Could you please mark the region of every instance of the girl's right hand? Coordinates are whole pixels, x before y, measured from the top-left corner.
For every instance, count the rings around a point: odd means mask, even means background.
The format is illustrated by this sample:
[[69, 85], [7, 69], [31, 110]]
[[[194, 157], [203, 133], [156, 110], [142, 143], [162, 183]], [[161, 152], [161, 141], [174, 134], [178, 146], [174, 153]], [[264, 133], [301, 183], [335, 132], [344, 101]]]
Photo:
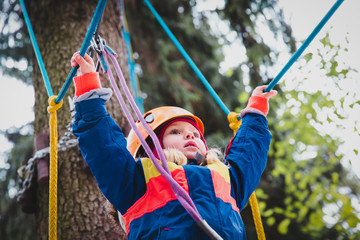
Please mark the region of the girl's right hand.
[[78, 74], [78, 75], [82, 75], [87, 73], [96, 72], [95, 65], [93, 60], [89, 55], [85, 53], [85, 56], [83, 57], [78, 53], [80, 52], [75, 52], [77, 53], [74, 53], [71, 59], [71, 66], [74, 67], [78, 65], [79, 65]]
[[269, 99], [274, 96], [276, 96], [278, 92], [276, 90], [272, 90], [268, 92], [264, 92], [265, 88], [266, 90], [267, 85], [261, 85], [263, 86], [259, 86], [254, 89], [251, 96], [259, 96], [264, 97], [268, 99]]

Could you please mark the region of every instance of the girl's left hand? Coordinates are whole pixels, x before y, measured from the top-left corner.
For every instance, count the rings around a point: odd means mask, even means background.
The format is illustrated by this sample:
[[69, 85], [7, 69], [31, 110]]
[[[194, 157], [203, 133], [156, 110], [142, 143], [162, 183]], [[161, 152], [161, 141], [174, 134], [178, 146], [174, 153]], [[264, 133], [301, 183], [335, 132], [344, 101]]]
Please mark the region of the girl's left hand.
[[275, 90], [271, 90], [268, 92], [264, 92], [265, 88], [266, 90], [267, 85], [261, 85], [263, 86], [259, 86], [254, 89], [251, 96], [261, 96], [266, 98], [269, 99], [274, 96], [276, 96], [278, 92]]

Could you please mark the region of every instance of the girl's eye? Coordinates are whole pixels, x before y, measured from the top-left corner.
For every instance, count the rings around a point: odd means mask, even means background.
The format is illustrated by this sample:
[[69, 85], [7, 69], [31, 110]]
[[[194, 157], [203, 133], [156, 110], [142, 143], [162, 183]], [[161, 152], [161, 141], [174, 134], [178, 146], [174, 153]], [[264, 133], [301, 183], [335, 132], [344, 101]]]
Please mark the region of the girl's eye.
[[201, 135], [197, 132], [193, 132], [194, 136], [194, 137], [199, 138], [200, 136]]
[[180, 133], [178, 129], [174, 129], [170, 131], [170, 134], [179, 134]]

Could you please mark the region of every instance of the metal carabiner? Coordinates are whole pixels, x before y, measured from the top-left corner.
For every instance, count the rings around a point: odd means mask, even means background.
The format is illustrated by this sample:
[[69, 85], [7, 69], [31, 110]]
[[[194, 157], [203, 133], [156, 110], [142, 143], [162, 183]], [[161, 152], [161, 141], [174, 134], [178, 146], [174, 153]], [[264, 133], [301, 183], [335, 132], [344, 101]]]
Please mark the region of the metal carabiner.
[[103, 68], [105, 73], [107, 72], [108, 68], [103, 57], [103, 52], [105, 51], [106, 45], [106, 41], [98, 35], [96, 36], [95, 36], [91, 39], [90, 44], [92, 49], [97, 52], [99, 58], [96, 65], [96, 71], [98, 72], [100, 68], [100, 64]]

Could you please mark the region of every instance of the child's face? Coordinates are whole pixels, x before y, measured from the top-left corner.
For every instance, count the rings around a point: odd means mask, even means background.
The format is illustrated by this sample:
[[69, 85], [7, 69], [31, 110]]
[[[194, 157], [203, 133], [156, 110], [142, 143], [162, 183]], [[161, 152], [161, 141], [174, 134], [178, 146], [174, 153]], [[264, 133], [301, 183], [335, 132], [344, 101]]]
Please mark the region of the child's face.
[[189, 159], [194, 159], [196, 152], [198, 152], [203, 155], [206, 153], [206, 148], [204, 142], [201, 140], [199, 131], [191, 124], [187, 122], [181, 121], [177, 121], [168, 126], [165, 131], [163, 137], [163, 148], [175, 148], [179, 150]]

